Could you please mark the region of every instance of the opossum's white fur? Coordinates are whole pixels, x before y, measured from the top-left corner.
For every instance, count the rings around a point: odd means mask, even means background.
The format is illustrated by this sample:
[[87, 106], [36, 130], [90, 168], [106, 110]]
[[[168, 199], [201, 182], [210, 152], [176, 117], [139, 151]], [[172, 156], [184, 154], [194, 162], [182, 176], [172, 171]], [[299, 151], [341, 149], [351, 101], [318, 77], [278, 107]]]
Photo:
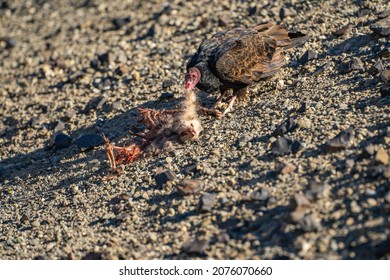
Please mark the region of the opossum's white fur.
[[197, 140], [203, 128], [197, 114], [197, 95], [192, 90], [186, 92], [184, 101], [181, 105], [181, 112], [174, 118], [172, 127], [172, 131], [179, 135], [181, 141], [184, 142], [190, 140]]

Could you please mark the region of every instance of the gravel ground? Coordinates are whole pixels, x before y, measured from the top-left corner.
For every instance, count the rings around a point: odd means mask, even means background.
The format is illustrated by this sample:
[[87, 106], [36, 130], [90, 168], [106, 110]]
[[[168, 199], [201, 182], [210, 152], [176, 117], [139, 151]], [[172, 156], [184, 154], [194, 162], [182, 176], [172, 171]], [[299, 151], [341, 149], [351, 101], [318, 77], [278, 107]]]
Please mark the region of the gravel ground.
[[[0, 259], [390, 259], [389, 83], [390, 77], [390, 6], [387, 1], [318, 1], [300, 0], [278, 1], [149, 1], [1, 0], [0, 8]], [[186, 62], [203, 40], [218, 31], [237, 26], [251, 26], [269, 21], [283, 23], [291, 30], [300, 30], [312, 38], [302, 46], [288, 52], [288, 63], [276, 77], [252, 87], [248, 100], [237, 105], [234, 112], [221, 119], [201, 116], [204, 129], [199, 141], [186, 143], [157, 156], [146, 157], [123, 167], [123, 174], [109, 181], [103, 180], [110, 170], [100, 133], [104, 133], [114, 144], [124, 144], [132, 138], [130, 132], [136, 124], [136, 108], [171, 109], [179, 105], [183, 95], [183, 80]], [[200, 102], [210, 106], [217, 96], [199, 93]]]

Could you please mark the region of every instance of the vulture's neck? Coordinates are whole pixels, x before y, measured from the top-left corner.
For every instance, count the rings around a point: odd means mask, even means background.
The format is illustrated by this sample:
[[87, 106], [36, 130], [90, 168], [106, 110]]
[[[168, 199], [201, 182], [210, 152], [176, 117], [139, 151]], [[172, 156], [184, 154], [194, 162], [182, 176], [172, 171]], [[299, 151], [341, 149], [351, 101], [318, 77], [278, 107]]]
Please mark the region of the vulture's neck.
[[207, 64], [203, 63], [200, 63], [195, 66], [201, 73], [201, 78], [197, 85], [197, 87], [203, 91], [210, 92], [218, 91], [221, 85], [221, 81], [211, 72]]

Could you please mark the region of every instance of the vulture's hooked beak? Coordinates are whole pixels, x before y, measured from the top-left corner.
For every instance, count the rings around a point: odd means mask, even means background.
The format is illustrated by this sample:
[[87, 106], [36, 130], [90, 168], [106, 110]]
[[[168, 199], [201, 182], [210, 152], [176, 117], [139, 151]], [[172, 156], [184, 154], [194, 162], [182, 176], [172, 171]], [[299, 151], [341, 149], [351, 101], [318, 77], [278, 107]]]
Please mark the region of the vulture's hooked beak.
[[185, 77], [185, 88], [188, 90], [192, 90], [194, 86], [193, 87], [193, 82], [194, 82], [192, 78], [191, 79], [190, 75], [187, 74]]

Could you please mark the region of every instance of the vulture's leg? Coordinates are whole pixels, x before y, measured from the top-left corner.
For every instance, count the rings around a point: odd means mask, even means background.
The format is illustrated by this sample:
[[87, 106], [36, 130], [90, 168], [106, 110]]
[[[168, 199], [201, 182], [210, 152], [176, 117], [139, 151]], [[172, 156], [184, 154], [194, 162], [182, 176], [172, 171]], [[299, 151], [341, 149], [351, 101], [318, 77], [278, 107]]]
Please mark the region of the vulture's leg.
[[241, 89], [235, 90], [233, 92], [233, 96], [228, 105], [228, 106], [222, 114], [222, 116], [223, 116], [232, 111], [233, 107], [234, 104], [237, 98], [241, 99], [245, 97], [247, 94], [247, 89], [246, 87]]
[[211, 109], [215, 109], [214, 110], [220, 105], [223, 98], [226, 95], [227, 91], [228, 90], [224, 90], [222, 91], [221, 89], [221, 94], [219, 98], [216, 101], [214, 105], [213, 105]]
[[214, 104], [210, 109], [203, 106], [200, 106], [199, 109], [202, 114], [210, 115], [214, 116], [218, 118], [222, 117], [222, 113], [217, 109], [219, 105], [220, 105], [223, 98], [226, 95], [227, 91], [228, 90], [221, 90], [221, 94]]
[[228, 106], [222, 114], [222, 116], [226, 115], [228, 113], [232, 110], [234, 104], [237, 98], [237, 95], [233, 95], [233, 96], [230, 101]]

